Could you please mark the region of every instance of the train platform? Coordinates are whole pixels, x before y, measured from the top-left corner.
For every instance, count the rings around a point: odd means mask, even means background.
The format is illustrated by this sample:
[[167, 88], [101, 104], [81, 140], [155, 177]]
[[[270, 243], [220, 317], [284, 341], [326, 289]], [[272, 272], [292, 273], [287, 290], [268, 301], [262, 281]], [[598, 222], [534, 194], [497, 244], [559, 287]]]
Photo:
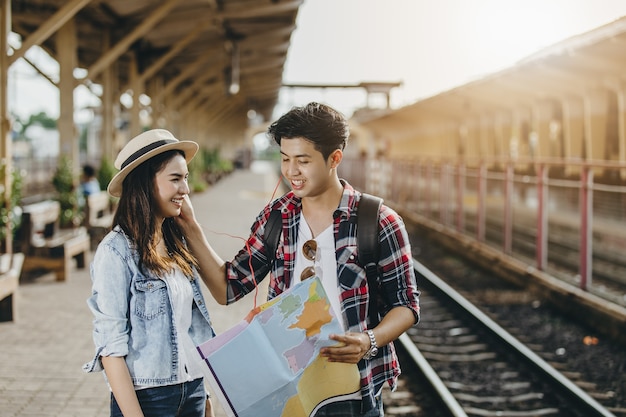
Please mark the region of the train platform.
[[[38, 417], [57, 416], [104, 417], [109, 415], [109, 392], [101, 373], [85, 374], [81, 366], [95, 354], [92, 339], [92, 317], [86, 303], [92, 287], [88, 270], [73, 269], [68, 281], [56, 282], [52, 274], [21, 281], [17, 295], [17, 316], [15, 321], [0, 323], [0, 417]], [[191, 196], [195, 211], [216, 251], [225, 259], [230, 259], [244, 245], [241, 239], [248, 236], [250, 226], [256, 215], [270, 199], [278, 181], [277, 172], [270, 163], [254, 162], [249, 170], [237, 170], [205, 191]], [[217, 304], [206, 289], [205, 295], [215, 329], [219, 334], [238, 323], [255, 304], [252, 293], [243, 300], [228, 307]], [[256, 299], [259, 304], [266, 300], [266, 282], [260, 285]], [[217, 417], [226, 416], [218, 402], [213, 401]]]

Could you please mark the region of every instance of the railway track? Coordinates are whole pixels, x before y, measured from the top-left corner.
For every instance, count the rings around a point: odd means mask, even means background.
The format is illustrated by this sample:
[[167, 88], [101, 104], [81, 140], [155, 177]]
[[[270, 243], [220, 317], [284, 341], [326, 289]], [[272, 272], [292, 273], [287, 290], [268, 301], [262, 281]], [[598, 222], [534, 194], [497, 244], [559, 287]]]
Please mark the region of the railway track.
[[[626, 416], [624, 392], [614, 392], [612, 387], [607, 388], [566, 360], [570, 347], [555, 349], [527, 335], [528, 330], [500, 314], [499, 318], [517, 334], [518, 339], [503, 329], [489, 316], [498, 316], [497, 312], [484, 313], [424, 266], [416, 261], [423, 313], [421, 323], [401, 337], [399, 347], [405, 385], [396, 393], [388, 394], [385, 400], [387, 416], [508, 416], [512, 417], [533, 416]], [[531, 296], [499, 280], [483, 291], [481, 297], [499, 301], [502, 306], [522, 304], [536, 305]], [[617, 375], [623, 374], [626, 361], [619, 347], [608, 353], [599, 350], [599, 355], [614, 357]], [[468, 266], [457, 261], [448, 261], [448, 267], [458, 280], [468, 276]], [[538, 333], [542, 329], [534, 318], [530, 323]], [[425, 396], [424, 391], [431, 393]]]

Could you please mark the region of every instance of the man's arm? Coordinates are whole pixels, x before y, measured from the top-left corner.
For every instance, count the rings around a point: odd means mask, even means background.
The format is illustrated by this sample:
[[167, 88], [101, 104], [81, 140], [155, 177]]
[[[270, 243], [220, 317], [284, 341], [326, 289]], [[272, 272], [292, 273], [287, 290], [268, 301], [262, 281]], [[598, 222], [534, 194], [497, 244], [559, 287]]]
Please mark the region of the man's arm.
[[[395, 340], [404, 332], [416, 323], [419, 318], [419, 293], [412, 264], [411, 248], [405, 226], [401, 218], [394, 211], [383, 205], [382, 214], [385, 220], [381, 222], [380, 241], [381, 259], [386, 260], [379, 263], [379, 279], [381, 286], [379, 290], [387, 295], [383, 298], [389, 301], [389, 310], [384, 316], [378, 325], [372, 329], [377, 344], [379, 348], [386, 345]], [[331, 335], [331, 339], [339, 342], [344, 345], [322, 349], [321, 354], [333, 361], [356, 363], [361, 360], [370, 348], [370, 339], [366, 332], [348, 332], [343, 335]]]
[[[339, 346], [327, 347], [320, 349], [320, 354], [332, 362], [358, 363], [368, 351], [370, 347], [370, 339], [366, 333], [352, 332], [348, 332], [344, 334], [336, 334], [330, 335], [330, 339], [340, 342]], [[395, 340], [415, 323], [414, 313], [410, 308], [400, 306], [392, 309], [386, 314], [382, 320], [373, 330], [377, 344], [379, 348], [386, 345]]]
[[197, 221], [190, 201], [189, 196], [185, 196], [180, 216], [175, 220], [183, 230], [188, 245], [198, 262], [199, 273], [203, 281], [207, 286], [217, 302], [223, 305], [227, 304], [227, 282], [225, 276], [225, 263], [213, 249], [208, 242], [201, 226]]

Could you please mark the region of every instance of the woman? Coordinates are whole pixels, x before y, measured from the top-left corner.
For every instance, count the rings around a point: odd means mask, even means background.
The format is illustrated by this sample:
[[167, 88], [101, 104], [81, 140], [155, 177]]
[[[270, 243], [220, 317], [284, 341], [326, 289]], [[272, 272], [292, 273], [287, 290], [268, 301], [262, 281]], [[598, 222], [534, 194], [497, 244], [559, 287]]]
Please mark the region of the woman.
[[111, 391], [111, 416], [205, 416], [205, 408], [210, 410], [210, 403], [203, 384], [203, 364], [195, 346], [215, 336], [201, 291], [196, 260], [188, 250], [182, 232], [173, 219], [180, 215], [183, 198], [189, 193], [187, 164], [197, 152], [199, 146], [193, 141], [178, 141], [169, 131], [157, 129], [145, 132], [134, 138], [121, 150], [115, 162], [116, 168], [120, 169], [108, 186], [109, 195], [120, 198], [113, 222], [114, 227], [99, 244], [91, 266], [92, 294], [87, 303], [94, 315], [93, 337], [96, 348], [95, 358], [84, 367], [87, 372], [104, 370], [106, 379]]

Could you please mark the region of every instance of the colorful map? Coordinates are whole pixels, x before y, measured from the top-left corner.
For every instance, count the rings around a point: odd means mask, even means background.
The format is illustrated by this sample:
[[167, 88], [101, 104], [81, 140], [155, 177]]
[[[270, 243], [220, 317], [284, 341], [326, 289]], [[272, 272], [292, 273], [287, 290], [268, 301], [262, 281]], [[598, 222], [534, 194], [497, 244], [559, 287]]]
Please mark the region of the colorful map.
[[358, 392], [360, 387], [358, 367], [354, 364], [332, 363], [318, 355], [321, 347], [337, 344], [328, 338], [330, 333], [344, 333], [333, 312], [320, 280], [316, 277], [301, 282], [288, 291], [251, 311], [241, 323], [197, 347], [208, 368], [208, 382], [228, 415], [240, 417], [308, 417], [323, 404]]

